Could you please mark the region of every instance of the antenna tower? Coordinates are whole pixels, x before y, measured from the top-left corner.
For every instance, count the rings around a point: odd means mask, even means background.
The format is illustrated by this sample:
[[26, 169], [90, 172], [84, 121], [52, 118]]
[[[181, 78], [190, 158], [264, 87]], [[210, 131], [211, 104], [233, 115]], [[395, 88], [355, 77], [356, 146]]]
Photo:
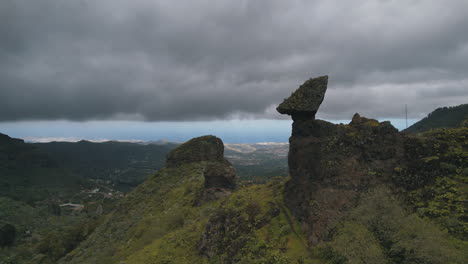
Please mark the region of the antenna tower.
[[408, 115], [407, 104], [405, 104], [405, 114], [406, 128], [408, 128]]

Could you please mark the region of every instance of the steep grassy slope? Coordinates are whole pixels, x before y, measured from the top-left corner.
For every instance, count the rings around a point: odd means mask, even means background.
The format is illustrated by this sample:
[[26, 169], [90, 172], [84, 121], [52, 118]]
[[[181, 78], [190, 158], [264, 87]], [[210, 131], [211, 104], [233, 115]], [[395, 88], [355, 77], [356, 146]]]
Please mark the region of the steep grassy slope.
[[406, 209], [406, 205], [393, 194], [388, 187], [380, 186], [366, 193], [362, 198], [358, 206], [352, 210], [346, 219], [337, 224], [335, 234], [330, 242], [325, 242], [317, 245], [316, 250], [328, 263], [451, 263], [464, 263], [468, 256], [466, 250], [468, 242], [456, 239], [445, 230], [426, 218], [422, 218]]
[[403, 131], [411, 133], [419, 133], [427, 131], [431, 129], [440, 128], [453, 128], [459, 126], [464, 120], [468, 119], [468, 104], [462, 104], [462, 105], [451, 107], [447, 107], [439, 108], [430, 113], [429, 115], [411, 126]]
[[0, 227], [10, 225], [14, 227], [15, 233], [13, 243], [4, 248], [0, 247], [0, 263], [10, 263], [14, 264], [19, 263], [29, 264], [46, 263], [55, 263], [55, 260], [63, 256], [85, 238], [87, 234], [97, 222], [84, 213], [65, 213], [59, 214], [51, 212], [51, 208], [45, 204], [37, 206], [32, 206], [23, 202], [4, 197], [0, 197]]
[[[66, 168], [60, 167], [56, 161], [33, 145], [24, 143], [21, 139], [14, 139], [0, 133], [0, 263], [53, 263], [74, 248], [87, 236], [97, 223], [94, 219], [95, 216], [110, 211], [114, 205], [117, 198], [109, 195], [110, 190], [106, 188], [106, 193], [88, 193], [82, 191], [85, 189], [93, 189], [99, 186], [78, 176]], [[62, 207], [59, 205], [70, 202], [78, 204], [75, 210], [67, 206]], [[98, 207], [102, 209], [96, 214]]]
[[[222, 162], [210, 160], [184, 163], [171, 162], [171, 167], [162, 169], [130, 193], [121, 203], [116, 211], [107, 217], [91, 236], [76, 249], [59, 262], [64, 263], [235, 263], [314, 263], [306, 259], [309, 253], [300, 229], [282, 202], [282, 194], [283, 182], [245, 188], [215, 200], [200, 202], [206, 189], [207, 170], [213, 162]], [[184, 161], [189, 151], [176, 149], [175, 153], [182, 153]], [[194, 157], [207, 155], [201, 153], [193, 152]]]
[[468, 128], [456, 128], [452, 129], [436, 129], [414, 136], [409, 137], [406, 142], [407, 155], [404, 162], [395, 168], [393, 182], [404, 190], [406, 200], [414, 209], [419, 216], [433, 220], [455, 237], [468, 241], [468, 219], [467, 215], [468, 185]]
[[[117, 211], [106, 219], [106, 223], [102, 225], [78, 248], [60, 262], [65, 263], [227, 263], [235, 262], [244, 263], [313, 263], [311, 262], [298, 262], [309, 254], [297, 224], [282, 203], [282, 182], [261, 186], [253, 186], [240, 190], [229, 197], [197, 206], [193, 206], [203, 188], [203, 163], [186, 165], [176, 169], [163, 169], [132, 192]], [[213, 226], [212, 233], [204, 234], [208, 221]], [[205, 244], [201, 243], [205, 235]], [[206, 254], [200, 252], [205, 250]]]

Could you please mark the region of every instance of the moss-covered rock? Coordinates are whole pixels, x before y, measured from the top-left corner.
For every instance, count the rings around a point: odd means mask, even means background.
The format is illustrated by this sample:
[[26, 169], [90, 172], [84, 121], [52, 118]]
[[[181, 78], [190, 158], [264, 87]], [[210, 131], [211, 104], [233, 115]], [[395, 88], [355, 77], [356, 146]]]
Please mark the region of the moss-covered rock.
[[296, 216], [307, 227], [309, 234], [309, 243], [314, 244], [329, 239], [334, 224], [347, 214], [346, 212], [353, 207], [361, 192], [381, 181], [388, 180], [403, 151], [402, 143], [403, 139], [396, 129], [388, 122], [380, 122], [362, 117], [356, 114], [349, 125], [337, 125], [321, 120], [295, 120], [293, 124], [293, 131], [290, 139], [289, 166], [291, 179], [287, 184], [285, 196], [286, 202]]
[[[324, 121], [311, 118], [293, 118], [293, 126], [288, 160], [291, 179], [285, 186], [285, 200], [297, 219], [303, 223], [309, 236], [307, 241], [312, 245], [332, 239], [335, 225], [347, 216], [359, 201], [363, 193], [379, 184], [384, 183], [392, 185], [398, 193], [408, 196], [410, 190], [416, 193], [408, 198], [424, 216], [438, 216], [444, 227], [449, 229], [456, 236], [463, 239], [466, 235], [466, 217], [460, 216], [467, 210], [462, 201], [466, 201], [467, 186], [464, 176], [468, 166], [468, 132], [467, 128], [441, 129], [434, 130], [415, 136], [401, 133], [388, 122], [381, 122], [355, 114], [349, 125], [337, 125]], [[280, 109], [285, 105], [289, 106], [294, 102], [307, 102], [316, 100], [315, 95], [297, 91], [291, 98], [281, 104]]]
[[198, 204], [229, 195], [233, 189], [235, 189], [237, 182], [237, 177], [234, 168], [230, 162], [224, 158], [224, 143], [217, 137], [208, 135], [192, 139], [173, 150], [169, 153], [167, 158], [166, 167], [173, 168], [186, 164], [203, 162], [204, 166], [205, 189], [198, 203]]
[[324, 98], [325, 93], [327, 89], [328, 80], [328, 76], [323, 76], [311, 79], [310, 79], [300, 86], [290, 97], [286, 99], [277, 107], [277, 111], [282, 114], [286, 114], [291, 115], [294, 120], [299, 119], [314, 119], [315, 115], [319, 108]]
[[183, 164], [195, 162], [208, 161], [213, 161], [224, 162], [224, 146], [222, 140], [214, 136], [209, 135], [195, 138], [188, 141], [174, 149], [169, 153], [167, 158], [166, 167], [170, 168], [179, 166]]

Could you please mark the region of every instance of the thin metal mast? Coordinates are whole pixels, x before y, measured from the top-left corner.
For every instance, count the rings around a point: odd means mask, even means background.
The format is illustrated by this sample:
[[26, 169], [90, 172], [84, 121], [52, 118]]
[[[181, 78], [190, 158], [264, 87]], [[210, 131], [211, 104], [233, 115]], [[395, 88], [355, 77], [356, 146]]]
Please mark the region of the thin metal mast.
[[408, 117], [407, 104], [405, 104], [405, 116], [406, 124], [406, 128], [408, 128]]

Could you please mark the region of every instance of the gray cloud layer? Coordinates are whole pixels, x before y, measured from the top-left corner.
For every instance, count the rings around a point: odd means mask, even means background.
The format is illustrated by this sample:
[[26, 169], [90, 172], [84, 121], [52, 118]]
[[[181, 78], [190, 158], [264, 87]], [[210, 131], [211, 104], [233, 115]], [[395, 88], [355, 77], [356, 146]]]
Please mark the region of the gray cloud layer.
[[105, 119], [190, 120], [245, 117], [256, 118], [281, 118], [273, 109], [278, 103], [308, 77], [330, 74], [329, 90], [320, 112], [322, 118], [347, 119], [356, 111], [376, 118], [402, 117], [405, 102], [409, 105], [411, 117], [419, 117], [439, 106], [468, 103], [468, 0], [440, 1], [419, 0], [399, 1], [343, 1], [257, 0], [229, 1], [79, 0], [1, 0], [0, 5], [0, 121], [69, 119], [74, 120]]

